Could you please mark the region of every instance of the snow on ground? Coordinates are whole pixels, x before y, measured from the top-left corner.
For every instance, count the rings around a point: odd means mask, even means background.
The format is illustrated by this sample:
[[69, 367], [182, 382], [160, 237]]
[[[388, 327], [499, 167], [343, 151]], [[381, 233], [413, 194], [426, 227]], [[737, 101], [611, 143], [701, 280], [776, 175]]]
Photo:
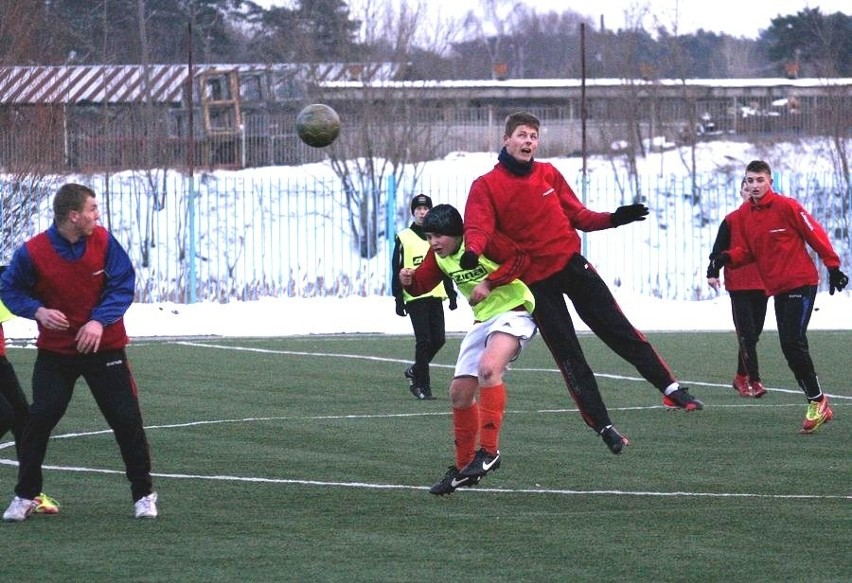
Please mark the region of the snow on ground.
[[[381, 296], [372, 297], [267, 299], [250, 302], [179, 304], [133, 304], [125, 318], [129, 335], [133, 338], [187, 336], [259, 337], [291, 336], [315, 334], [364, 333], [411, 335], [410, 319], [395, 316], [393, 298]], [[705, 301], [669, 301], [614, 292], [622, 308], [635, 326], [642, 331], [733, 331], [728, 295]], [[811, 330], [852, 330], [852, 292], [846, 291], [830, 296], [826, 293], [819, 293], [810, 326]], [[462, 302], [456, 311], [445, 310], [448, 332], [465, 333], [473, 321], [471, 309]], [[27, 340], [36, 337], [35, 321], [16, 318], [3, 324], [7, 339]], [[776, 329], [771, 305], [766, 324], [767, 331]], [[588, 331], [587, 327], [573, 314], [577, 331]]]

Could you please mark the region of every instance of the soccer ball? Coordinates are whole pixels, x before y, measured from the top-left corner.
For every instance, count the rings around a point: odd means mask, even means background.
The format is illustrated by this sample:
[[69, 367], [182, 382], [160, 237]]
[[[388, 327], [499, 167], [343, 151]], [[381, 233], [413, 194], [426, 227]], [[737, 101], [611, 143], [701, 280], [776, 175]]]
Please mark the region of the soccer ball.
[[296, 129], [301, 140], [309, 146], [316, 148], [320, 148], [328, 146], [334, 142], [339, 134], [341, 126], [340, 118], [335, 110], [326, 104], [310, 104], [303, 108], [299, 113], [296, 119]]

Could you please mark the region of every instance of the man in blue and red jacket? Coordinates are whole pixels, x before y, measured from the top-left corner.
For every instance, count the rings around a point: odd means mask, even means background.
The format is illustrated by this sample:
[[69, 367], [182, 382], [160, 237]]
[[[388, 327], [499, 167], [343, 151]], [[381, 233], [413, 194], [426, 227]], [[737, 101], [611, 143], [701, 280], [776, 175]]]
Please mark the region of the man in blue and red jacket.
[[34, 500], [42, 488], [42, 466], [50, 434], [66, 411], [77, 379], [82, 376], [86, 381], [98, 406], [113, 431], [124, 461], [134, 503], [134, 513], [137, 518], [157, 517], [157, 495], [153, 490], [150, 455], [137, 395], [137, 387], [129, 366], [125, 348], [128, 341], [123, 318], [134, 297], [135, 271], [126, 252], [111, 234], [98, 224], [99, 213], [94, 191], [79, 184], [64, 184], [53, 199], [54, 223], [50, 228], [27, 241], [15, 253], [0, 282], [0, 296], [9, 309], [18, 316], [36, 320], [38, 324], [37, 355], [33, 375], [33, 400], [20, 445], [18, 481], [13, 499], [2, 518], [16, 522], [25, 520], [34, 509]]
[[814, 250], [828, 270], [830, 295], [843, 290], [848, 283], [848, 278], [840, 269], [840, 260], [822, 226], [795, 200], [772, 191], [772, 170], [765, 161], [755, 160], [747, 164], [745, 177], [750, 199], [740, 210], [742, 237], [739, 246], [734, 246], [719, 254], [712, 262], [717, 269], [727, 265], [737, 267], [753, 263], [757, 266], [768, 296], [773, 296], [779, 338], [784, 356], [808, 402], [808, 407], [800, 432], [808, 435], [833, 418], [828, 398], [822, 391], [810, 353], [806, 334], [815, 301], [819, 279], [818, 271], [807, 250], [808, 245]]

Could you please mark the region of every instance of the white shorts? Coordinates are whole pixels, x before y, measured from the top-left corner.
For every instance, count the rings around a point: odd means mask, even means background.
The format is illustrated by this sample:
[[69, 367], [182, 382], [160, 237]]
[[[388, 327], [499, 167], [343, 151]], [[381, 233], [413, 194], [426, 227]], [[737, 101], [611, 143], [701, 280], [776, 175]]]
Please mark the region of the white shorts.
[[476, 323], [466, 335], [461, 344], [454, 374], [455, 377], [464, 376], [478, 377], [479, 363], [490, 335], [495, 332], [501, 332], [517, 337], [520, 342], [519, 350], [512, 359], [514, 361], [536, 333], [536, 325], [530, 314], [525, 311], [510, 311], [498, 315], [485, 322]]

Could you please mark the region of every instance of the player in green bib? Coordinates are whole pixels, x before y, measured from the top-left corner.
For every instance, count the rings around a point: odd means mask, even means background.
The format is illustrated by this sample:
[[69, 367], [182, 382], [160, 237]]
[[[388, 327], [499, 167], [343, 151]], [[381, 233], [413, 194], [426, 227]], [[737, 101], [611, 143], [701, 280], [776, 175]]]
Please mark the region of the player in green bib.
[[408, 292], [415, 295], [432, 288], [446, 276], [451, 278], [461, 294], [467, 298], [473, 311], [475, 323], [462, 341], [449, 392], [451, 398], [455, 461], [441, 480], [430, 488], [431, 493], [437, 495], [451, 494], [458, 487], [475, 485], [489, 472], [500, 467], [499, 436], [506, 405], [506, 387], [503, 378], [511, 361], [515, 360], [537, 330], [531, 315], [535, 305], [532, 293], [517, 277], [529, 263], [529, 259], [510, 238], [493, 236], [474, 269], [464, 269], [458, 264], [463, 251], [463, 223], [460, 213], [450, 205], [442, 204], [432, 208], [422, 224], [431, 248], [417, 269], [401, 269], [399, 275], [400, 281]]

